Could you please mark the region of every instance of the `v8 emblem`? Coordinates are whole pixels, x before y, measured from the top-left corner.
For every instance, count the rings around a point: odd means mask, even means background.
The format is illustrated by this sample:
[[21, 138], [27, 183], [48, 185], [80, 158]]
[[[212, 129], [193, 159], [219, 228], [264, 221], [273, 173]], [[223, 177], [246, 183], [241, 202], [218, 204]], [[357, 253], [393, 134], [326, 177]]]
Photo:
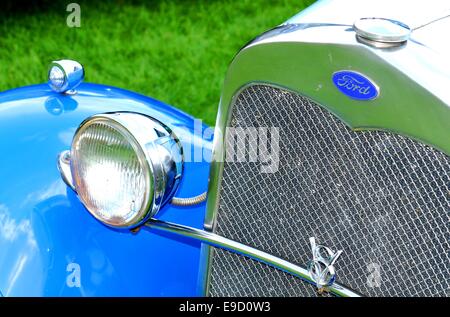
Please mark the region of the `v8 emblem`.
[[314, 237], [311, 237], [310, 240], [312, 250], [313, 258], [312, 260], [308, 262], [307, 268], [311, 277], [314, 281], [320, 293], [333, 284], [335, 279], [335, 271], [334, 264], [342, 253], [344, 251], [340, 250], [334, 253], [330, 248], [320, 245], [317, 245]]

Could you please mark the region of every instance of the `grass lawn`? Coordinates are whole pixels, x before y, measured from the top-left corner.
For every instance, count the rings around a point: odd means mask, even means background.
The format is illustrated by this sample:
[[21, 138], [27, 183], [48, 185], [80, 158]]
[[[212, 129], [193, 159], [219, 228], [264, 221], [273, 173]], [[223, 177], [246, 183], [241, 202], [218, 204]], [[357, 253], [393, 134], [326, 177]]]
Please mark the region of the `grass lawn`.
[[[285, 0], [181, 1], [118, 1], [33, 1], [17, 0], [0, 4], [0, 91], [12, 88], [46, 81], [47, 66], [52, 60], [66, 58], [78, 60], [86, 67], [86, 81], [111, 85], [143, 93], [175, 106], [214, 125], [222, 85], [227, 67], [236, 52], [246, 43], [260, 33], [286, 20], [312, 2], [312, 0]], [[66, 4], [76, 2], [81, 5], [81, 28], [66, 27]]]

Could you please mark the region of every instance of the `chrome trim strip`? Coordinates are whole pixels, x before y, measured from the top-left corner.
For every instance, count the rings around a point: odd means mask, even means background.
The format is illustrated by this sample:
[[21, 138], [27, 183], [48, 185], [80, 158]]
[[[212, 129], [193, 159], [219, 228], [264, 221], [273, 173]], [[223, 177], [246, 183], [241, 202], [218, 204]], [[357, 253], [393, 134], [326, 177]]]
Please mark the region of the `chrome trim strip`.
[[426, 22], [421, 22], [423, 23], [414, 27], [413, 26], [413, 31], [417, 30], [439, 21], [450, 17], [450, 10], [448, 10], [443, 13], [442, 12], [437, 15], [431, 20]]
[[[218, 235], [214, 233], [182, 225], [166, 222], [152, 218], [152, 219], [145, 224], [149, 228], [172, 233], [204, 242], [209, 245], [223, 249], [245, 256], [266, 264], [277, 269], [279, 269], [300, 278], [309, 283], [315, 285], [315, 283], [308, 272], [304, 267], [294, 264], [260, 250]], [[329, 289], [330, 292], [338, 296], [347, 297], [360, 297], [361, 295], [340, 284], [335, 282]]]

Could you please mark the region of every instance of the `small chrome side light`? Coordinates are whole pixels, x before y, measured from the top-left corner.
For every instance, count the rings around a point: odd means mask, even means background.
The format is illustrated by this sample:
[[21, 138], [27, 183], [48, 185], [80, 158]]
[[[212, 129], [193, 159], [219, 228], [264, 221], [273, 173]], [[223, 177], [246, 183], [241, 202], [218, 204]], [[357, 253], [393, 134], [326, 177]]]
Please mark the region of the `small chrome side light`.
[[84, 69], [82, 65], [76, 61], [70, 60], [60, 60], [58, 61], [53, 61], [50, 65], [48, 73], [48, 83], [52, 90], [59, 93], [66, 93], [71, 94], [75, 93], [75, 88], [83, 81], [84, 77]]

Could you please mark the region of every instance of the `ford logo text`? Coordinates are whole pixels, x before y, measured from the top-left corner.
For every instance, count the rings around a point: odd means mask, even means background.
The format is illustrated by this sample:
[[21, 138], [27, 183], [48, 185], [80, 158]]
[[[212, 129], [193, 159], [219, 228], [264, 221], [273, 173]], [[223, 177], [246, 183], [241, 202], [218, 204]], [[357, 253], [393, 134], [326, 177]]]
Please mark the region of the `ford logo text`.
[[378, 97], [379, 93], [379, 89], [370, 79], [359, 73], [353, 71], [343, 70], [334, 73], [332, 78], [334, 84], [340, 92], [353, 99], [360, 100], [372, 100]]

